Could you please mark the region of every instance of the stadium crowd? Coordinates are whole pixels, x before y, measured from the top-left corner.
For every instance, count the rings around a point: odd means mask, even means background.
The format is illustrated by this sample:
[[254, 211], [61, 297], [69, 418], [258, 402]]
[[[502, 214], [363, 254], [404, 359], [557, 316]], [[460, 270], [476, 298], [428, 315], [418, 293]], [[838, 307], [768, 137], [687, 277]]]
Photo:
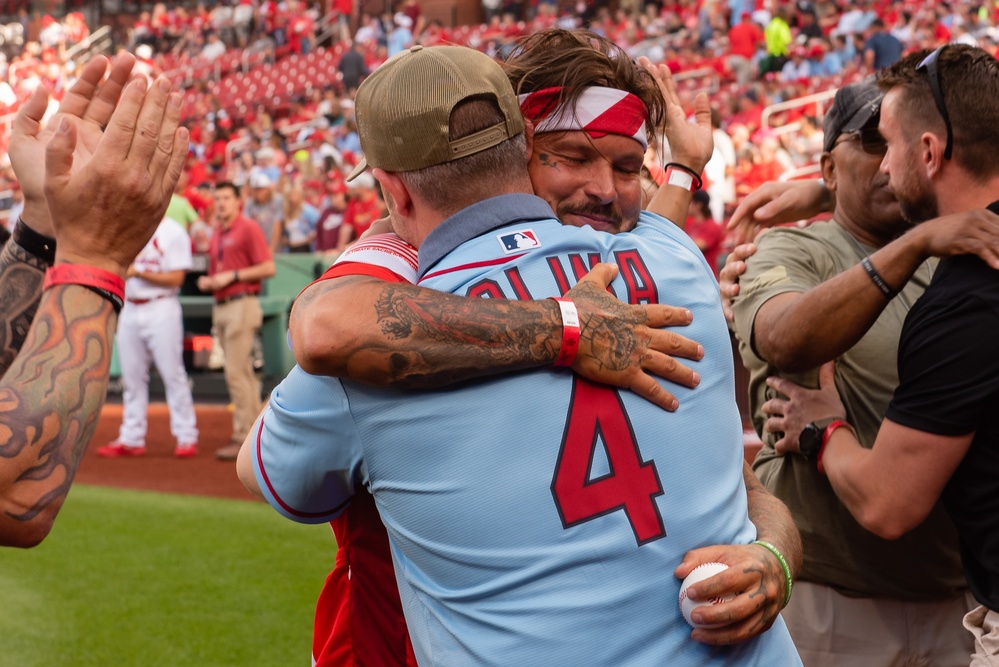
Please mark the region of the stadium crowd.
[[[337, 388], [338, 381], [319, 380], [301, 359], [330, 353], [329, 328], [321, 329], [322, 346], [293, 344], [300, 365], [275, 391], [276, 401], [261, 415], [261, 393], [250, 350], [262, 322], [261, 284], [276, 274], [274, 256], [283, 253], [320, 253], [330, 260], [347, 252], [347, 257], [301, 295], [296, 310], [299, 319], [342, 313], [334, 302], [340, 285], [353, 285], [348, 301], [358, 301], [358, 284], [389, 292], [418, 287], [406, 283], [468, 270], [469, 263], [427, 274], [421, 242], [431, 233], [489, 201], [511, 196], [509, 225], [516, 223], [512, 201], [539, 206], [537, 214], [556, 233], [574, 241], [596, 231], [568, 231], [559, 225], [581, 219], [583, 226], [604, 222], [588, 208], [571, 208], [570, 195], [602, 179], [587, 179], [585, 170], [597, 164], [612, 181], [608, 197], [625, 201], [635, 220], [618, 219], [615, 235], [594, 236], [594, 249], [631, 243], [626, 234], [642, 239], [652, 226], [669, 241], [649, 242], [649, 252], [679, 248], [693, 276], [717, 273], [727, 251], [738, 257], [723, 272], [722, 295], [737, 297], [729, 303], [731, 327], [751, 375], [751, 409], [756, 430], [765, 440], [752, 472], [746, 473], [740, 451], [737, 464], [724, 469], [733, 488], [750, 490], [758, 481], [788, 507], [787, 525], [794, 538], [778, 547], [766, 540], [744, 544], [750, 533], [771, 539], [752, 517], [755, 509], [731, 503], [731, 494], [717, 494], [718, 503], [738, 515], [739, 534], [730, 543], [735, 550], [750, 549], [783, 586], [771, 586], [770, 620], [757, 622], [745, 637], [711, 635], [697, 630], [722, 629], [725, 623], [696, 629], [692, 638], [705, 644], [743, 644], [737, 649], [756, 650], [754, 661], [724, 664], [796, 664], [796, 652], [807, 665], [862, 664], [849, 656], [922, 652], [921, 640], [936, 654], [932, 664], [964, 664], [972, 639], [955, 623], [959, 615], [975, 640], [973, 667], [995, 665], [997, 631], [995, 576], [995, 432], [985, 415], [995, 402], [997, 357], [988, 332], [994, 330], [998, 297], [992, 272], [999, 264], [999, 202], [991, 201], [999, 179], [994, 98], [999, 90], [999, 66], [996, 62], [999, 8], [966, 3], [882, 2], [728, 2], [623, 3], [613, 11], [596, 3], [482, 2], [487, 21], [477, 26], [446, 27], [426, 17], [417, 0], [402, 0], [382, 15], [358, 15], [354, 3], [336, 4], [323, 17], [311, 3], [265, 1], [187, 10], [160, 5], [141, 15], [118, 43], [127, 53], [114, 61], [108, 82], [94, 98], [105, 65], [103, 59], [86, 60], [75, 55], [88, 47], [89, 30], [77, 14], [60, 21], [44, 16], [30, 31], [19, 22], [27, 39], [20, 50], [7, 56], [2, 100], [9, 114], [18, 110], [12, 149], [23, 183], [19, 185], [11, 169], [4, 172], [12, 237], [7, 256], [22, 250], [51, 264], [52, 237], [31, 232], [27, 221], [48, 211], [38, 207], [40, 186], [40, 162], [24, 157], [43, 144], [30, 135], [53, 134], [45, 167], [47, 205], [60, 204], [52, 146], [63, 151], [62, 165], [72, 167], [70, 140], [77, 136], [63, 116], [57, 131], [40, 123], [46, 103], [40, 88], [52, 91], [51, 106], [60, 106], [62, 114], [80, 114], [79, 123], [93, 136], [143, 134], [143, 118], [159, 118], [160, 141], [137, 135], [132, 153], [159, 168], [162, 193], [143, 210], [145, 222], [162, 221], [151, 237], [135, 238], [129, 253], [109, 271], [65, 261], [48, 271], [46, 289], [58, 284], [84, 286], [111, 303], [102, 309], [106, 334], [117, 329], [119, 350], [130, 327], [139, 364], [124, 378], [125, 422], [119, 440], [97, 450], [100, 457], [144, 456], [144, 436], [149, 362], [182, 369], [180, 328], [164, 346], [164, 327], [156, 326], [148, 342], [142, 329], [153, 321], [148, 314], [158, 307], [173, 327], [182, 321], [178, 292], [186, 272], [193, 269], [192, 252], [207, 255], [208, 272], [197, 279], [198, 290], [211, 295], [213, 328], [225, 354], [224, 375], [234, 405], [232, 441], [214, 454], [221, 460], [237, 460], [244, 483], [293, 519], [321, 522], [343, 518], [342, 510], [355, 492], [355, 461], [370, 455], [370, 437], [358, 434], [358, 456], [323, 476], [308, 462], [284, 480], [295, 493], [303, 488], [296, 476], [317, 478], [316, 489], [292, 510], [277, 494], [263, 466], [292, 459], [279, 455], [264, 461], [266, 447], [300, 446], [316, 428], [316, 413], [328, 427], [315, 441], [317, 461], [330, 462], [326, 433], [345, 421], [318, 383]], [[550, 109], [552, 90], [571, 90], [567, 76], [534, 89], [505, 80], [517, 71], [519, 57], [525, 73], [544, 71], [530, 59], [575, 52], [568, 48], [544, 48], [550, 37], [581, 41], [574, 68], [604, 44], [606, 61], [620, 60], [665, 101], [665, 113], [645, 101], [623, 112], [633, 101], [595, 76], [579, 84], [579, 98], [563, 95], [557, 103], [577, 105], [571, 123]], [[443, 133], [418, 127], [403, 145], [442, 144], [441, 152], [413, 150], [414, 159], [396, 162], [398, 136], [428, 120], [423, 108], [444, 105], [417, 97], [440, 97], [438, 89], [399, 96], [399, 82], [426, 81], [423, 75], [376, 87], [394, 72], [437, 58], [449, 60], [451, 71], [479, 68], [468, 80], [456, 76], [455, 99], [469, 106], [444, 109], [453, 127]], [[731, 399], [730, 329], [723, 323], [716, 282], [692, 279], [704, 300], [689, 331], [709, 341], [704, 363], [720, 366], [712, 385], [711, 365], [704, 365], [706, 382], [683, 399], [693, 401], [714, 386], [734, 428], [719, 434], [738, 434], [739, 414]], [[736, 250], [726, 245], [725, 224], [730, 217], [746, 219], [774, 200], [779, 203], [775, 224], [825, 214], [832, 219], [805, 229], [781, 230], [758, 237], [758, 247]], [[187, 377], [179, 372], [168, 395], [178, 458], [198, 455]], [[569, 366], [581, 336], [578, 321], [592, 327], [590, 319], [560, 305], [561, 342], [544, 350], [559, 353], [555, 365]], [[655, 211], [677, 187], [693, 200], [682, 232]], [[559, 471], [552, 487], [564, 529], [609, 513], [586, 507], [576, 519], [562, 510], [573, 505], [558, 485]], [[483, 129], [456, 129], [455, 117], [498, 109], [503, 122], [484, 128], [494, 134], [484, 141]], [[391, 206], [396, 237], [352, 245], [387, 212], [386, 198]], [[403, 599], [418, 655], [425, 663], [437, 638], [422, 637], [412, 622], [413, 599]], [[539, 243], [530, 229], [497, 237], [507, 253]], [[412, 97], [420, 112], [385, 115], [388, 129], [371, 131], [372, 118]], [[594, 151], [550, 162], [546, 144], [558, 158], [559, 141], [582, 141]], [[379, 262], [396, 262], [411, 258], [412, 279], [387, 280]], [[319, 604], [313, 658], [332, 646], [333, 628], [322, 628], [323, 604]], [[361, 255], [387, 243], [392, 247], [364, 273], [353, 273]], [[635, 531], [639, 546], [667, 535], [657, 512], [648, 533]], [[139, 114], [139, 123], [115, 122], [109, 114], [120, 94], [128, 113]], [[716, 444], [704, 418], [689, 419], [691, 444], [701, 437]], [[611, 468], [608, 478], [625, 475], [615, 467], [622, 452], [602, 432]], [[326, 494], [336, 474], [350, 480], [332, 504]], [[388, 494], [377, 487], [377, 460], [366, 484], [381, 504]], [[663, 460], [669, 455], [690, 459], [683, 447], [666, 446], [657, 436]], [[495, 162], [447, 164], [489, 150]], [[511, 483], [497, 485], [507, 494], [524, 470], [506, 461]], [[489, 79], [493, 98], [471, 90], [476, 77]], [[408, 413], [397, 421], [411, 438], [411, 423], [431, 424]], [[593, 448], [595, 432], [573, 432], [572, 440]], [[565, 410], [551, 412], [552, 433], [562, 432]], [[430, 478], [440, 475], [434, 456], [421, 457]], [[722, 597], [705, 593], [711, 583], [697, 583], [692, 599]], [[543, 476], [542, 495], [548, 503], [547, 468], [523, 466]], [[588, 463], [580, 468], [584, 488], [596, 484]], [[650, 428], [662, 413], [642, 402]], [[659, 296], [630, 295], [632, 302], [654, 304]], [[500, 196], [492, 192], [497, 176], [509, 177]], [[361, 331], [361, 318], [342, 317], [343, 325]], [[458, 214], [445, 197], [454, 191], [461, 194]], [[788, 618], [774, 624], [778, 596]], [[392, 513], [379, 504], [381, 518], [392, 531]], [[692, 476], [693, 484], [723, 469], [717, 467]], [[85, 169], [108, 169], [109, 160], [94, 160]], [[144, 353], [168, 348], [171, 354], [150, 360]], [[102, 141], [105, 153], [129, 142]], [[792, 603], [792, 582], [802, 567], [797, 596]], [[423, 399], [437, 411], [436, 393], [423, 393]], [[598, 111], [584, 126], [579, 110]], [[363, 574], [362, 564], [349, 565], [346, 575]], [[705, 613], [722, 614], [731, 597]], [[479, 467], [484, 475], [495, 476], [501, 466]], [[590, 391], [567, 373], [575, 392]], [[162, 148], [169, 137], [173, 142], [168, 164]], [[663, 272], [669, 261], [655, 261], [648, 266]], [[914, 141], [910, 127], [929, 127]], [[467, 504], [456, 503], [441, 511], [442, 517]], [[525, 153], [537, 175], [518, 162]], [[439, 451], [437, 436], [420, 439]], [[17, 214], [26, 197], [29, 210], [22, 220]], [[371, 326], [372, 336], [385, 336], [384, 326]], [[457, 181], [470, 179], [474, 186], [466, 193]], [[663, 494], [658, 476], [655, 485], [649, 498]], [[522, 253], [524, 266], [542, 256]], [[81, 269], [98, 271], [95, 278], [76, 275]], [[459, 299], [479, 306], [495, 299]], [[476, 495], [490, 483], [466, 486]], [[603, 583], [613, 589], [621, 580], [611, 576]], [[148, 173], [146, 166], [133, 160], [136, 173]], [[502, 623], [491, 623], [501, 636], [508, 628]], [[455, 294], [475, 294], [455, 283]], [[821, 175], [824, 181], [788, 182]], [[650, 286], [644, 279], [629, 282], [642, 289]], [[312, 503], [335, 511], [311, 512]], [[622, 554], [635, 555], [629, 538]], [[575, 573], [574, 567], [558, 566], [558, 573]], [[420, 48], [449, 44], [472, 48]], [[953, 317], [939, 317], [946, 307], [953, 309]], [[462, 449], [467, 439], [456, 438], [453, 446]], [[582, 27], [593, 33], [575, 33], [564, 30]], [[614, 114], [601, 104], [610, 96]], [[710, 309], [716, 322], [700, 319]], [[376, 277], [377, 287], [357, 276]], [[594, 395], [595, 406], [612, 404]], [[45, 536], [41, 533], [24, 540], [25, 545]], [[136, 71], [150, 83], [131, 80]], [[673, 467], [677, 471], [689, 462], [679, 459]], [[432, 318], [455, 325], [448, 315]], [[476, 164], [472, 177], [461, 168]], [[632, 583], [639, 591], [646, 584], [636, 578]], [[715, 574], [714, 585], [731, 575]], [[170, 96], [172, 84], [185, 92]], [[300, 427], [309, 431], [303, 439], [296, 436]], [[718, 550], [718, 560], [735, 558]], [[712, 406], [713, 423], [723, 424]], [[743, 574], [753, 567], [731, 566]], [[504, 592], [491, 592], [492, 599], [502, 599]], [[592, 426], [603, 429], [605, 415]], [[673, 574], [684, 579], [683, 564]], [[667, 553], [669, 563], [683, 554]], [[606, 299], [605, 284], [595, 290]], [[484, 451], [501, 451], [487, 442]], [[406, 558], [421, 551], [410, 546]], [[525, 118], [535, 129], [525, 133]], [[460, 246], [443, 253], [459, 255]], [[698, 466], [707, 461], [703, 447]], [[626, 653], [636, 645], [622, 642]], [[404, 641], [397, 648], [411, 654]], [[502, 70], [492, 58], [506, 61]], [[429, 299], [444, 299], [434, 290]], [[694, 142], [704, 150], [688, 150]], [[827, 325], [832, 314], [838, 326]], [[443, 181], [456, 187], [438, 188]]]
[[[184, 118], [191, 131], [191, 149], [181, 193], [194, 209], [186, 223], [196, 252], [205, 252], [211, 228], [211, 185], [221, 180], [247, 186], [246, 196], [267, 204], [263, 224], [274, 252], [312, 251], [337, 255], [365, 229], [379, 200], [367, 179], [349, 188], [342, 177], [362, 158], [353, 117], [353, 96], [358, 83], [389, 56], [410, 45], [461, 44], [501, 58], [516, 38], [550, 27], [586, 27], [616, 42], [632, 56], [667, 64], [677, 80], [682, 102], [689, 108], [697, 92], [708, 91], [713, 108], [716, 153], [704, 173], [711, 222], [699, 242], [711, 256], [723, 257], [718, 229], [744, 196], [769, 180], [817, 175], [822, 143], [822, 117], [834, 91], [913, 51], [950, 42], [978, 45], [994, 54], [999, 38], [999, 8], [971, 2], [802, 1], [790, 3], [707, 2], [621, 3], [613, 12], [601, 3], [483, 1], [485, 24], [448, 27], [427, 18], [416, 0], [404, 0], [382, 15], [357, 14], [357, 2], [334, 2], [324, 17], [316, 2], [243, 0], [190, 10], [158, 4], [140, 15], [117, 43], [139, 55], [137, 69], [151, 76], [163, 73], [187, 85]], [[38, 84], [53, 90], [53, 104], [76, 77], [83, 60], [65, 56], [78, 44], [86, 45], [90, 31], [78, 13], [58, 21], [42, 16], [36, 40], [27, 40], [16, 54], [8, 51], [0, 73], [0, 111], [10, 116]], [[267, 93], [254, 99], [233, 97], [253, 90], [240, 83], [261, 77], [274, 62], [313, 58], [320, 50], [331, 56], [299, 74], [297, 84], [282, 88], [270, 82]], [[665, 161], [650, 148], [647, 183], [651, 191]], [[7, 169], [5, 189], [16, 189], [16, 181]], [[0, 146], [9, 132], [9, 123], [0, 123]], [[5, 201], [17, 211], [16, 194]], [[323, 64], [333, 64], [336, 72], [322, 72]]]

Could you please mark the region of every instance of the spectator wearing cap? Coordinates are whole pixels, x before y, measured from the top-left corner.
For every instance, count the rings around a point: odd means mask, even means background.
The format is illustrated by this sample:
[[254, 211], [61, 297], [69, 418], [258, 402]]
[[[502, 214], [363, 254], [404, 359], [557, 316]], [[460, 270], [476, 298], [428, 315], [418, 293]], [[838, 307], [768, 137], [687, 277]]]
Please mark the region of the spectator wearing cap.
[[341, 153], [336, 147], [333, 135], [336, 130], [330, 129], [330, 124], [323, 118], [317, 124], [317, 128], [309, 138], [311, 160], [313, 168], [316, 173], [326, 173], [333, 169], [339, 169], [343, 163], [343, 157]]
[[244, 206], [243, 215], [258, 224], [273, 254], [276, 250], [280, 242], [281, 234], [280, 224], [285, 214], [284, 198], [276, 190], [276, 182], [262, 169], [256, 168], [250, 172], [248, 183], [250, 190], [250, 195]]
[[793, 82], [808, 79], [812, 74], [812, 64], [810, 60], [806, 58], [806, 51], [804, 47], [800, 46], [795, 46], [790, 49], [790, 58], [783, 66], [780, 73], [780, 79], [785, 82]]
[[864, 66], [870, 70], [878, 70], [893, 64], [901, 58], [903, 50], [903, 45], [896, 37], [886, 30], [884, 22], [879, 18], [873, 21], [871, 25], [871, 32], [864, 46]]
[[829, 77], [837, 75], [843, 71], [844, 65], [842, 57], [840, 53], [832, 48], [829, 42], [824, 39], [813, 41], [810, 47], [809, 57], [815, 63], [814, 74], [821, 77]]

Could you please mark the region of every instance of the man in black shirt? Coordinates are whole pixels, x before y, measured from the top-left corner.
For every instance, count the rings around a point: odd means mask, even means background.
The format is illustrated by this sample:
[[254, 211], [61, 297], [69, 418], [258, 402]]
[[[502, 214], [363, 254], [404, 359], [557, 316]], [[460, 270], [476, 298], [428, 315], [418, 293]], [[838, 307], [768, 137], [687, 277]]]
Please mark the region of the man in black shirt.
[[[763, 410], [782, 416], [771, 420], [775, 431], [789, 417], [825, 427], [811, 451], [804, 451], [828, 478], [837, 495], [861, 524], [884, 538], [896, 539], [920, 523], [939, 499], [952, 517], [960, 535], [962, 560], [971, 591], [982, 606], [965, 616], [965, 625], [975, 636], [976, 650], [971, 667], [999, 665], [999, 344], [999, 256], [987, 262], [972, 255], [960, 255], [942, 259], [929, 287], [907, 315], [900, 338], [898, 362], [900, 380], [872, 450], [860, 448], [832, 382], [831, 366], [824, 369], [823, 389], [809, 392], [776, 377], [767, 382], [791, 400], [770, 400]], [[879, 129], [889, 147], [882, 166], [908, 220], [917, 223], [942, 215], [986, 209], [999, 214], [999, 105], [999, 62], [982, 49], [947, 44], [936, 51], [913, 54], [880, 73], [879, 85], [885, 93]], [[901, 285], [891, 264], [880, 265], [865, 264], [873, 288], [890, 300]]]

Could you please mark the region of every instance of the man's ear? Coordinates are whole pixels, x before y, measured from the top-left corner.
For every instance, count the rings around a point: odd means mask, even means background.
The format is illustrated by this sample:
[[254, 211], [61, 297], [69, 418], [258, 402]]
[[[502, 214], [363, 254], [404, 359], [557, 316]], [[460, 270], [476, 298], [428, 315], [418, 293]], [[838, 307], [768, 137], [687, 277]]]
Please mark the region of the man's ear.
[[932, 132], [924, 132], [920, 138], [919, 155], [922, 169], [930, 179], [938, 175], [943, 166], [945, 147], [945, 142], [936, 134]]
[[396, 214], [404, 218], [412, 217], [413, 213], [413, 199], [404, 181], [392, 172], [388, 172], [379, 168], [374, 168], [371, 173], [381, 186], [385, 195], [392, 198]]
[[835, 158], [831, 152], [823, 152], [820, 157], [820, 165], [822, 178], [827, 189], [831, 192], [835, 192], [837, 187], [837, 174]]
[[525, 127], [525, 132], [527, 159], [528, 163], [531, 161], [534, 145], [534, 126], [532, 122], [526, 118], [524, 119]]

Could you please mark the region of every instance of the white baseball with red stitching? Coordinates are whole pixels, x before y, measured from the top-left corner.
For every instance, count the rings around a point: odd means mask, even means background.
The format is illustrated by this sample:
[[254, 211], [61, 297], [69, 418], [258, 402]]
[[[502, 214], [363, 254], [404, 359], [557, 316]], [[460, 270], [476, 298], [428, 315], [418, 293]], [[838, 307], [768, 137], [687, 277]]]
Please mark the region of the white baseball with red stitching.
[[687, 597], [686, 591], [689, 586], [713, 576], [727, 569], [728, 565], [718, 562], [708, 562], [700, 565], [693, 569], [683, 581], [680, 590], [678, 603], [682, 615], [685, 621], [694, 628], [706, 628], [719, 627], [715, 624], [699, 624], [692, 621], [690, 613], [696, 608], [703, 605], [710, 605], [730, 600], [732, 596], [724, 598], [715, 598], [708, 601], [695, 601]]

